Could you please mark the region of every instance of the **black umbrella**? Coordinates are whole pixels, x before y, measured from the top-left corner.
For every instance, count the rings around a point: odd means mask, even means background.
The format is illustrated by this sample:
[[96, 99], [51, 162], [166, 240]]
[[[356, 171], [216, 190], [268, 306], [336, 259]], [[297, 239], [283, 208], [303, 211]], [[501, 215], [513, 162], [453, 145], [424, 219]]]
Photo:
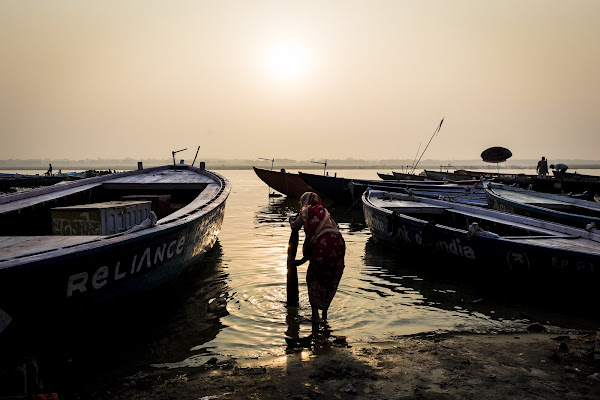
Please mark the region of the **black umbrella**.
[[481, 153], [481, 157], [484, 162], [497, 163], [504, 162], [513, 155], [508, 149], [501, 147], [492, 147], [487, 149]]
[[499, 163], [505, 161], [513, 155], [508, 149], [501, 147], [492, 147], [485, 150], [481, 153], [481, 157], [484, 162], [495, 163]]

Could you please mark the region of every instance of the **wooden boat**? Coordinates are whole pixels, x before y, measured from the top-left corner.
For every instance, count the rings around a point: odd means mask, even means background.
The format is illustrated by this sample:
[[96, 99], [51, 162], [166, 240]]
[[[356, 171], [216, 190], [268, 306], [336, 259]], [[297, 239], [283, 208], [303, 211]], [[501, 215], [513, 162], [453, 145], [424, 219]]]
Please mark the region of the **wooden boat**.
[[392, 174], [377, 173], [380, 179], [388, 181], [400, 181], [398, 180], [407, 181], [422, 181], [426, 180], [426, 176], [422, 175], [418, 175], [407, 173], [392, 171]]
[[0, 190], [4, 190], [12, 188], [21, 187], [28, 188], [42, 186], [49, 186], [63, 181], [68, 177], [60, 175], [42, 175], [20, 174], [14, 174], [0, 173]]
[[533, 176], [522, 174], [511, 174], [483, 171], [472, 171], [460, 169], [453, 172], [434, 171], [428, 170], [425, 171], [428, 179], [437, 180], [443, 180], [455, 182], [466, 180], [466, 181], [473, 180], [479, 180], [483, 178], [497, 182], [508, 184], [508, 185], [517, 184], [521, 187], [526, 188], [533, 183], [532, 178]]
[[501, 173], [480, 171], [456, 170], [452, 173], [439, 173], [433, 172], [429, 175], [433, 176], [434, 174], [439, 177], [439, 174], [446, 174], [447, 177], [462, 174], [472, 177], [476, 176], [489, 179], [493, 179], [495, 183], [502, 183], [508, 185], [516, 185], [525, 189], [530, 188], [536, 191], [540, 192], [560, 194], [565, 193], [574, 193], [579, 194], [587, 192], [587, 200], [593, 199], [593, 195], [600, 193], [600, 176], [588, 175], [573, 173], [566, 173], [563, 180], [555, 177], [543, 178], [539, 178], [535, 175], [518, 173], [520, 174]]
[[254, 171], [259, 178], [271, 188], [289, 197], [300, 197], [303, 193], [314, 190], [297, 174], [289, 173], [282, 169], [281, 171], [275, 171], [253, 167]]
[[329, 199], [336, 203], [346, 205], [352, 205], [354, 200], [353, 201], [352, 193], [348, 187], [348, 185], [352, 180], [350, 179], [334, 176], [310, 174], [309, 173], [299, 172], [300, 178], [310, 187], [321, 195], [321, 196]]
[[220, 175], [198, 168], [181, 164], [176, 167], [172, 166], [158, 167], [95, 177], [0, 197], [0, 330], [19, 330], [55, 317], [87, 312], [97, 307], [134, 299], [173, 280], [199, 262], [216, 241], [224, 216], [225, 202], [231, 190], [230, 182]]
[[423, 181], [427, 178], [426, 177], [425, 175], [418, 175], [410, 173], [406, 173], [402, 172], [392, 171], [392, 173], [398, 180]]
[[367, 187], [376, 188], [393, 191], [405, 191], [409, 189], [415, 191], [428, 192], [435, 193], [435, 197], [444, 196], [450, 196], [458, 194], [464, 194], [467, 190], [471, 190], [475, 191], [475, 185], [479, 185], [479, 192], [481, 203], [485, 204], [485, 194], [479, 181], [471, 182], [472, 189], [467, 189], [465, 185], [440, 181], [387, 181], [352, 179], [339, 177], [318, 175], [299, 172], [300, 177], [309, 185], [325, 197], [332, 200], [338, 204], [354, 206], [361, 206], [361, 190]]
[[397, 178], [392, 174], [379, 173], [378, 171], [377, 176], [378, 174], [379, 178], [385, 181], [395, 181], [400, 179], [398, 178]]
[[453, 172], [434, 171], [430, 170], [424, 170], [426, 177], [431, 180], [436, 180], [440, 181], [447, 180], [457, 181], [466, 180], [479, 180], [481, 175], [475, 174], [469, 175], [461, 173]]
[[365, 191], [362, 197], [363, 209], [366, 224], [377, 241], [399, 249], [415, 248], [425, 251], [435, 251], [466, 262], [454, 264], [474, 267], [477, 272], [494, 274], [500, 271], [535, 276], [546, 279], [567, 277], [597, 282], [600, 271], [600, 234], [550, 222], [479, 207], [382, 191]]
[[398, 193], [402, 193], [414, 196], [445, 200], [452, 202], [457, 202], [482, 207], [488, 207], [486, 195], [482, 185], [475, 185], [471, 186], [451, 184], [435, 185], [428, 187], [407, 185], [405, 186], [383, 184], [383, 185], [372, 184], [358, 181], [353, 181], [348, 184], [354, 199], [358, 199], [361, 206], [360, 200], [363, 193], [369, 189], [373, 190], [388, 191]]
[[531, 178], [532, 186], [534, 190], [550, 193], [587, 193], [587, 199], [591, 200], [595, 194], [600, 194], [600, 180], [593, 179], [591, 175], [582, 175], [587, 178], [580, 179], [578, 178], [570, 178], [566, 176], [562, 179], [554, 178], [546, 178], [546, 179], [534, 177]]
[[570, 197], [566, 195], [549, 194], [500, 184], [487, 184], [486, 194], [489, 207], [498, 210], [556, 222], [581, 228], [585, 228], [592, 222], [600, 229], [600, 204], [591, 201]]

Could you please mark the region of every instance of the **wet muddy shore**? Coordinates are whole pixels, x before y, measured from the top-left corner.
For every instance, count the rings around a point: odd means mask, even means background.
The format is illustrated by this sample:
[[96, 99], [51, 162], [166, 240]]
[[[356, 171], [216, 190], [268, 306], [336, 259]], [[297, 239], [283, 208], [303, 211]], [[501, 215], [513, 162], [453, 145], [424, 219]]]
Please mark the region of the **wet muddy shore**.
[[81, 394], [77, 397], [98, 400], [143, 399], [155, 400], [170, 399], [346, 399], [504, 399], [511, 398], [534, 399], [600, 399], [600, 368], [598, 336], [596, 332], [572, 334], [512, 332], [506, 333], [425, 335], [399, 338], [388, 342], [354, 343], [350, 346], [340, 346], [331, 340], [318, 342], [313, 349], [294, 352], [281, 357], [229, 363], [216, 363], [195, 371], [165, 371], [131, 376], [93, 393]]

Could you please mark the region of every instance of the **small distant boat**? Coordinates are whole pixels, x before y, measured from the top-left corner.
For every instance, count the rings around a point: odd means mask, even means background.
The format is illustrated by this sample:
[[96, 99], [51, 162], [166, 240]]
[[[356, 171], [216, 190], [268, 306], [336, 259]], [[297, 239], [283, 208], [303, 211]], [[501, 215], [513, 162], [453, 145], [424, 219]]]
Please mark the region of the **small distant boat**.
[[440, 181], [449, 180], [455, 181], [468, 180], [476, 180], [480, 179], [480, 174], [466, 174], [454, 172], [446, 172], [440, 171], [424, 170], [425, 176], [426, 174], [427, 179]]
[[489, 207], [494, 209], [551, 221], [578, 227], [585, 228], [592, 223], [600, 229], [600, 204], [590, 201], [567, 196], [540, 192], [499, 184], [487, 184], [486, 194]]
[[411, 173], [406, 173], [402, 172], [392, 171], [393, 176], [398, 180], [420, 181], [424, 181], [427, 177], [424, 175], [418, 175]]
[[87, 176], [87, 172], [59, 172], [53, 175], [55, 176], [64, 177], [66, 181], [70, 181], [74, 180], [83, 179], [91, 176]]
[[4, 190], [12, 188], [22, 187], [27, 188], [43, 186], [49, 186], [64, 181], [68, 177], [61, 175], [42, 175], [20, 174], [14, 174], [0, 173], [0, 190]]
[[379, 178], [385, 181], [392, 181], [399, 180], [399, 178], [396, 178], [393, 173], [391, 174], [379, 173], [378, 171], [377, 176], [378, 174]]
[[303, 193], [314, 190], [297, 174], [289, 173], [282, 169], [281, 171], [275, 171], [253, 167], [254, 171], [259, 178], [271, 188], [289, 197], [300, 197]]
[[0, 332], [38, 325], [50, 318], [88, 311], [97, 306], [133, 299], [173, 280], [199, 262], [216, 241], [224, 218], [225, 202], [231, 190], [231, 184], [221, 175], [187, 165], [179, 164], [99, 176], [8, 195], [0, 196]]
[[419, 181], [424, 181], [427, 177], [423, 175], [417, 175], [409, 173], [400, 172], [392, 171], [392, 174], [390, 174], [378, 173], [378, 176], [383, 180], [396, 181], [400, 180]]
[[597, 281], [600, 270], [600, 234], [572, 227], [541, 220], [479, 207], [382, 191], [369, 190], [362, 195], [362, 202], [365, 221], [373, 236], [379, 242], [400, 249], [410, 247], [428, 251], [433, 251], [458, 259], [469, 260], [478, 273], [494, 275], [499, 271], [534, 276], [542, 279], [553, 278], [575, 278], [584, 282]]

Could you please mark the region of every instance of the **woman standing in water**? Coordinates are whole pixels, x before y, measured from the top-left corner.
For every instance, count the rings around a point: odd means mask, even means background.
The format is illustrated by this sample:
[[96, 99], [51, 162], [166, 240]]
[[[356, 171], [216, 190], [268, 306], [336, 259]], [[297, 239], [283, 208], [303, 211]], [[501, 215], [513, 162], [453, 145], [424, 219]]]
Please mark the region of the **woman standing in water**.
[[303, 248], [303, 258], [300, 263], [310, 260], [307, 271], [306, 280], [308, 288], [309, 301], [311, 305], [313, 321], [319, 321], [319, 310], [322, 310], [322, 319], [327, 320], [327, 311], [335, 294], [344, 270], [345, 242], [335, 222], [331, 217], [329, 213], [322, 205], [320, 197], [315, 192], [307, 192], [302, 195], [300, 200], [301, 206], [300, 214], [294, 219], [290, 220], [291, 229], [296, 231], [304, 227], [305, 237]]

